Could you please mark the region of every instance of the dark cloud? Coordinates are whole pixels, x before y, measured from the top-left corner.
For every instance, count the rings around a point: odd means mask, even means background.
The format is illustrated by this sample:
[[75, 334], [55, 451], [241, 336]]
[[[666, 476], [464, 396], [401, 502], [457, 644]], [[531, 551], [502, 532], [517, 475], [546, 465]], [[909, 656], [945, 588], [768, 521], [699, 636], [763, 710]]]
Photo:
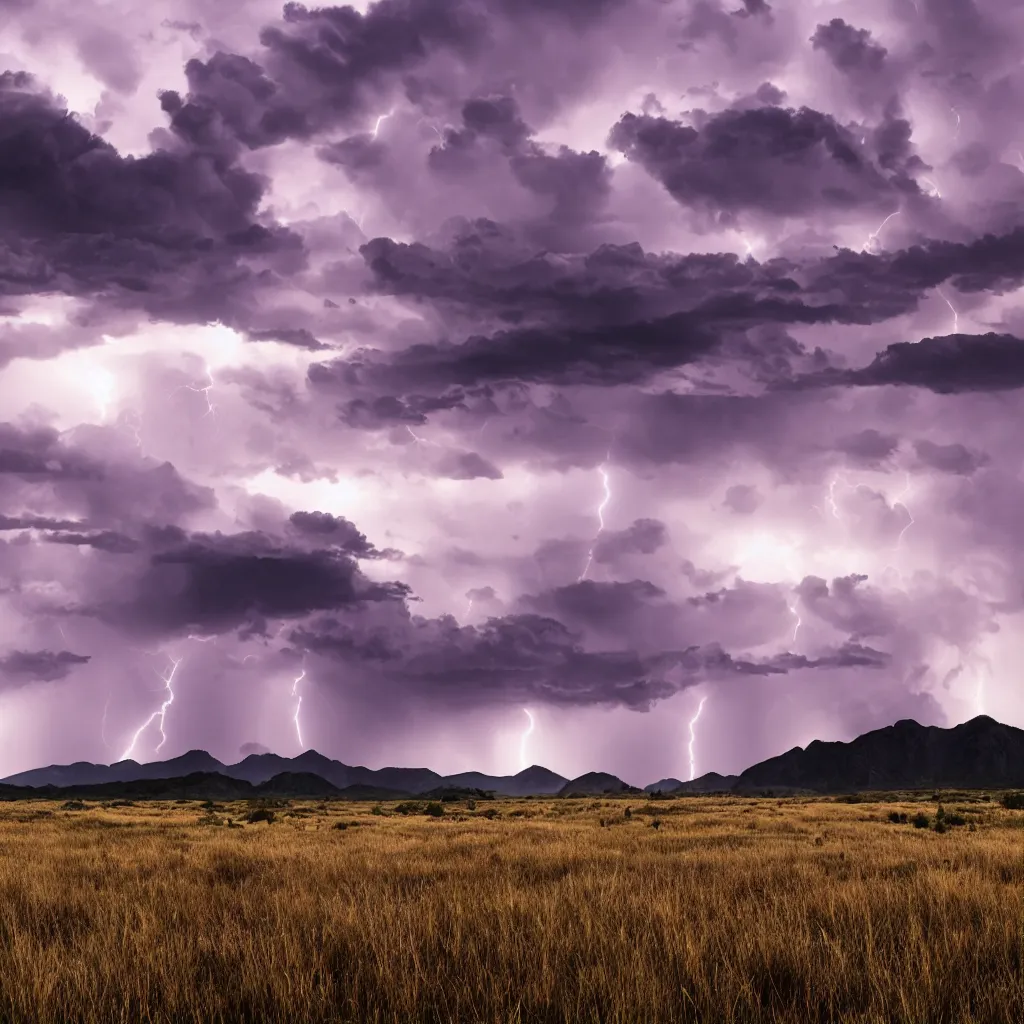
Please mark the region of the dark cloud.
[[885, 655], [855, 645], [814, 659], [786, 653], [769, 659], [735, 658], [716, 644], [642, 655], [633, 650], [591, 651], [581, 647], [579, 636], [551, 617], [534, 614], [519, 614], [489, 619], [483, 626], [459, 628], [451, 618], [431, 621], [413, 618], [400, 633], [366, 633], [321, 622], [319, 630], [294, 630], [289, 638], [297, 647], [350, 662], [371, 661], [379, 685], [438, 703], [541, 701], [560, 706], [616, 705], [647, 712], [657, 702], [701, 681], [781, 676], [795, 669], [853, 666], [879, 667], [887, 662]]
[[725, 495], [723, 504], [732, 512], [742, 515], [749, 515], [756, 511], [762, 500], [756, 488], [752, 485], [736, 484], [729, 487]]
[[915, 453], [922, 463], [941, 472], [968, 477], [990, 461], [984, 453], [973, 451], [959, 443], [945, 445], [932, 442], [925, 438], [914, 443]]
[[6, 688], [24, 686], [36, 682], [52, 682], [64, 679], [78, 666], [86, 664], [90, 661], [90, 656], [80, 655], [65, 650], [57, 652], [46, 650], [30, 651], [17, 650], [0, 657], [0, 674], [6, 681]]
[[779, 216], [796, 216], [820, 209], [850, 211], [863, 206], [877, 208], [879, 201], [918, 191], [907, 173], [924, 166], [918, 158], [907, 155], [897, 161], [891, 148], [879, 151], [877, 161], [860, 146], [856, 137], [827, 114], [808, 108], [761, 107], [713, 115], [697, 128], [661, 117], [625, 115], [611, 132], [609, 143], [646, 169], [682, 204], [724, 211], [756, 210]]
[[5, 246], [0, 267], [0, 290], [10, 296], [46, 291], [97, 297], [179, 322], [238, 321], [261, 276], [275, 268], [297, 268], [303, 257], [300, 238], [282, 228], [260, 224], [256, 212], [264, 193], [264, 180], [225, 160], [190, 149], [163, 149], [139, 158], [125, 157], [82, 125], [24, 73], [3, 72], [0, 85], [0, 229], [18, 242]]
[[275, 341], [312, 351], [323, 350], [330, 347], [315, 338], [307, 328], [280, 328], [278, 329], [254, 330], [247, 332], [248, 338], [253, 341]]
[[[281, 545], [260, 534], [183, 536], [175, 530], [164, 544], [159, 542], [134, 584], [134, 596], [129, 604], [106, 602], [93, 612], [108, 621], [120, 621], [144, 631], [218, 633], [270, 618], [295, 618], [315, 612], [379, 601], [400, 601], [410, 594], [409, 588], [401, 582], [376, 583], [364, 577], [351, 557], [334, 547], [302, 550]], [[354, 542], [344, 523], [335, 527], [335, 532]]]
[[47, 535], [46, 540], [51, 543], [90, 547], [96, 550], [111, 554], [131, 554], [138, 550], [140, 545], [135, 539], [114, 531], [100, 531], [92, 534], [72, 533], [54, 533]]
[[1024, 386], [1024, 341], [1012, 335], [1001, 335], [990, 332], [982, 335], [955, 335], [925, 338], [916, 343], [902, 342], [890, 345], [866, 367], [843, 375], [846, 382], [862, 386], [900, 385], [924, 388], [940, 394], [952, 394], [964, 392], [989, 392], [1016, 389]]
[[438, 474], [447, 478], [457, 480], [486, 479], [497, 480], [502, 479], [502, 472], [494, 465], [475, 452], [450, 452], [441, 457], [437, 464]]
[[899, 438], [892, 435], [886, 435], [872, 428], [867, 428], [857, 433], [839, 438], [836, 445], [837, 449], [855, 461], [867, 465], [876, 464], [892, 456], [899, 446]]
[[834, 18], [827, 24], [819, 24], [811, 38], [813, 47], [824, 52], [839, 70], [850, 73], [876, 74], [882, 70], [887, 53], [886, 49], [873, 39], [870, 31], [856, 28], [840, 18]]
[[378, 554], [373, 545], [368, 542], [366, 536], [345, 518], [322, 512], [308, 512], [298, 511], [289, 516], [289, 522], [298, 533], [312, 539], [314, 543], [330, 545], [356, 558], [374, 557]]
[[613, 562], [624, 556], [633, 555], [650, 555], [664, 547], [668, 541], [668, 533], [664, 523], [655, 519], [643, 518], [635, 520], [627, 529], [616, 531], [608, 531], [601, 534], [594, 547], [594, 560], [599, 563]]

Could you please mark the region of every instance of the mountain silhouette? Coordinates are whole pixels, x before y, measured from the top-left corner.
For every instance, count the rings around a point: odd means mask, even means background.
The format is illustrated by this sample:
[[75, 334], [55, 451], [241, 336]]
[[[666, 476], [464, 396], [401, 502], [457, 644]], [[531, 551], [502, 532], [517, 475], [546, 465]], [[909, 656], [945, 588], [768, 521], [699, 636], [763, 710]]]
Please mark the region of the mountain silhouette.
[[868, 790], [943, 788], [1001, 788], [1024, 787], [1024, 731], [982, 715], [949, 729], [922, 725], [912, 720], [898, 720], [894, 725], [868, 732], [847, 743], [814, 741], [805, 748], [796, 748], [746, 769], [736, 780], [734, 791], [803, 789], [819, 792], [848, 792]]
[[692, 780], [680, 783], [672, 792], [683, 793], [708, 793], [727, 792], [733, 789], [739, 776], [723, 776], [718, 773], [711, 772]]
[[[503, 796], [599, 795], [641, 792], [613, 775], [593, 771], [570, 781], [536, 764], [512, 776], [491, 776], [471, 771], [445, 777], [427, 769], [390, 767], [374, 770], [361, 766], [349, 766], [309, 749], [293, 759], [269, 753], [250, 755], [234, 765], [225, 765], [203, 750], [193, 750], [170, 760], [142, 764], [130, 759], [106, 765], [84, 762], [33, 769], [0, 780], [0, 797], [78, 795], [229, 799], [266, 795], [385, 800], [436, 793], [481, 791]], [[923, 726], [909, 719], [866, 733], [849, 742], [812, 742], [751, 766], [737, 776], [723, 776], [713, 772], [687, 782], [669, 778], [645, 787], [647, 793], [693, 794], [723, 792], [749, 793], [776, 792], [844, 793], [868, 790], [906, 790], [936, 788], [1024, 788], [1024, 730], [1003, 724], [985, 715], [951, 728]]]
[[558, 796], [617, 794], [627, 792], [641, 792], [634, 787], [629, 786], [614, 775], [601, 772], [590, 772], [566, 783], [559, 792]]
[[[180, 779], [197, 774], [214, 774], [259, 787], [283, 775], [311, 780], [315, 777], [330, 784], [336, 793], [346, 791], [365, 793], [367, 799], [388, 799], [390, 794], [401, 797], [447, 788], [483, 790], [509, 796], [554, 795], [566, 784], [566, 779], [540, 766], [532, 766], [513, 776], [498, 777], [472, 772], [446, 777], [425, 768], [386, 767], [378, 770], [346, 765], [310, 749], [292, 759], [272, 753], [252, 754], [235, 764], [225, 765], [204, 750], [192, 750], [176, 758], [144, 764], [128, 759], [105, 765], [82, 762], [66, 765], [54, 765], [15, 774], [0, 781], [8, 786], [60, 788], [132, 783], [147, 780]], [[310, 797], [320, 795], [318, 785], [311, 783]], [[294, 787], [294, 778], [287, 785]]]
[[666, 778], [654, 783], [650, 783], [644, 787], [644, 792], [649, 793], [667, 793], [672, 792], [680, 788], [684, 784], [680, 780], [673, 778]]

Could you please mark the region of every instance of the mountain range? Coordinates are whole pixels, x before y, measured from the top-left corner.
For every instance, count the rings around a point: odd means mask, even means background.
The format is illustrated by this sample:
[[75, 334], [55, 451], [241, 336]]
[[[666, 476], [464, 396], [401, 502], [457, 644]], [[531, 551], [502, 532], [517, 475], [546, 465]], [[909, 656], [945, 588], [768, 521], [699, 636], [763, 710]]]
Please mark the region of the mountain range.
[[[0, 780], [0, 797], [55, 795], [235, 799], [273, 796], [393, 800], [408, 796], [440, 797], [449, 794], [491, 793], [500, 796], [561, 796], [641, 793], [613, 775], [594, 771], [570, 780], [536, 764], [512, 776], [492, 776], [472, 771], [444, 777], [428, 769], [388, 767], [376, 770], [348, 765], [311, 750], [291, 759], [270, 753], [253, 754], [234, 764], [224, 764], [205, 751], [193, 750], [176, 758], [144, 764], [128, 759], [108, 765], [79, 762], [30, 770]], [[948, 730], [907, 720], [862, 735], [849, 742], [812, 742], [751, 766], [735, 777], [709, 773], [689, 782], [670, 778], [648, 785], [644, 791], [651, 794], [730, 793], [752, 795], [768, 792], [844, 793], [869, 790], [906, 790], [930, 788], [1024, 788], [1024, 731], [980, 716]]]

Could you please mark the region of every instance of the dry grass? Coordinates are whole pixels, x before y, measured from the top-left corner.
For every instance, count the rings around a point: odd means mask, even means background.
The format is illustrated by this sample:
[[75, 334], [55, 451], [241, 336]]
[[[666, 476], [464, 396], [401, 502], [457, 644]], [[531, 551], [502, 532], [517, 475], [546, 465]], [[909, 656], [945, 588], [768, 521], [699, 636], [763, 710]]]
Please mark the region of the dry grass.
[[443, 818], [372, 813], [369, 805], [307, 804], [278, 810], [275, 822], [226, 828], [225, 819], [244, 819], [248, 808], [236, 804], [210, 813], [197, 805], [144, 804], [71, 810], [44, 803], [0, 803], [0, 1019], [4, 1022], [379, 1022], [761, 1022], [1006, 1022], [1024, 1019], [1023, 813], [960, 799], [946, 805], [974, 824], [939, 833], [886, 821], [893, 808], [913, 814], [921, 805], [704, 798], [633, 802], [629, 819], [622, 801], [508, 801], [478, 805], [501, 812], [491, 820], [452, 804]]

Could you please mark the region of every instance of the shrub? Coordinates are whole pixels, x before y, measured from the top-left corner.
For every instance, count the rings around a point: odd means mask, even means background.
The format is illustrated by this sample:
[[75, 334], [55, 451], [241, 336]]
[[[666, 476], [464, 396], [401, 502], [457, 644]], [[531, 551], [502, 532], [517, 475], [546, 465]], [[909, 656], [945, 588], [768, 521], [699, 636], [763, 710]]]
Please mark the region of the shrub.
[[440, 817], [444, 815], [445, 811], [442, 803], [435, 801], [427, 803], [423, 810], [423, 814], [434, 817]]
[[912, 823], [915, 828], [924, 829], [930, 826], [930, 817], [922, 812], [918, 812], [912, 820]]
[[632, 816], [631, 807], [626, 807], [624, 811], [623, 817], [626, 819], [630, 819]]
[[269, 824], [275, 820], [275, 815], [274, 811], [268, 808], [256, 808], [248, 813], [246, 820], [249, 823], [267, 822]]
[[948, 830], [945, 821], [942, 819], [937, 819], [934, 826], [934, 831], [937, 833], [944, 833]]
[[661, 824], [661, 820], [658, 818], [654, 818], [651, 822], [651, 827], [656, 830], [660, 828]]
[[948, 826], [954, 827], [959, 826], [964, 826], [967, 822], [965, 817], [962, 814], [955, 812], [945, 814], [944, 822]]
[[1008, 809], [1017, 810], [1024, 809], [1024, 793], [1020, 792], [1010, 792], [1001, 794], [1000, 802], [1004, 808]]
[[476, 801], [470, 798], [467, 802], [467, 809], [472, 811], [476, 809]]
[[418, 802], [412, 801], [404, 801], [397, 804], [394, 808], [395, 813], [405, 815], [419, 813], [421, 810], [421, 806]]
[[[894, 823], [900, 823], [900, 813], [896, 811], [891, 811], [888, 815], [889, 822]], [[904, 818], [905, 821], [905, 815]]]
[[371, 810], [371, 814], [378, 816], [384, 816], [384, 811], [380, 804], [376, 804]]
[[346, 830], [349, 826], [349, 822], [338, 821], [331, 827], [335, 830]]
[[66, 801], [61, 805], [61, 809], [68, 810], [83, 810], [87, 808], [83, 801], [75, 799], [71, 799]]

